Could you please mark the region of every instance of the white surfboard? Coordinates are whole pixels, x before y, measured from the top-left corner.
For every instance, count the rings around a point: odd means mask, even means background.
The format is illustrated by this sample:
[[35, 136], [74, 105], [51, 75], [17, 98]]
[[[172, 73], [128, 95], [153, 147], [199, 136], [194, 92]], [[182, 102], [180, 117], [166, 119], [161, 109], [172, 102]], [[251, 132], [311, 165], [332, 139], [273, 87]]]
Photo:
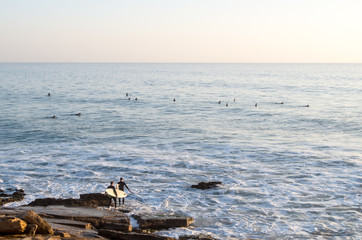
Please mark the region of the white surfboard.
[[111, 188], [107, 188], [105, 191], [106, 194], [112, 197], [123, 198], [124, 198], [128, 195], [125, 192], [117, 189], [116, 188], [117, 196], [115, 194], [113, 189]]

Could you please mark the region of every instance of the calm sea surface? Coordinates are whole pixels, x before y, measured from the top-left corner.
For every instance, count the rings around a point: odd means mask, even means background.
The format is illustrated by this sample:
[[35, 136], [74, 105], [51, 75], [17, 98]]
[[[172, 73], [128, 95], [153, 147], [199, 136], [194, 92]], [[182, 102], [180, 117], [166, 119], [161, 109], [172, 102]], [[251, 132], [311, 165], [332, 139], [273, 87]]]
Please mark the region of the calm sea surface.
[[[191, 228], [163, 231], [163, 235], [176, 236], [180, 234], [203, 233], [222, 239], [362, 239], [362, 64], [0, 64], [0, 188], [16, 187], [24, 189], [27, 194], [24, 204], [41, 197], [76, 198], [82, 193], [103, 192], [110, 181], [117, 181], [122, 175], [135, 195], [130, 195], [126, 200], [136, 212], [165, 212], [193, 216], [195, 221]], [[205, 191], [189, 188], [201, 181], [222, 181], [222, 187]], [[71, 114], [82, 113], [80, 117]]]

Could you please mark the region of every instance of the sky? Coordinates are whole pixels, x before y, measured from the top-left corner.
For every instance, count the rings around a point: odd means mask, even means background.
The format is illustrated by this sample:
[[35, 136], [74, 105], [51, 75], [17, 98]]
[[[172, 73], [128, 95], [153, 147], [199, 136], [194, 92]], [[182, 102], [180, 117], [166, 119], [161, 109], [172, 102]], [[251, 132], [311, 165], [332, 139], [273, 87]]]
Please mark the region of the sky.
[[362, 0], [0, 0], [0, 62], [185, 62], [276, 63], [333, 62], [342, 63], [362, 63]]

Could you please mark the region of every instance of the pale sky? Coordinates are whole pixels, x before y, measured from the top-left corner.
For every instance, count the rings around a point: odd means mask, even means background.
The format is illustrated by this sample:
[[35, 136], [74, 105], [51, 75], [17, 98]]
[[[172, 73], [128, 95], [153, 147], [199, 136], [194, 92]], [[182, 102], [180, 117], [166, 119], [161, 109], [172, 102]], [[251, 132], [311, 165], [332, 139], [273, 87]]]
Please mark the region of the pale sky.
[[0, 0], [0, 62], [242, 62], [340, 62], [362, 63], [362, 0]]

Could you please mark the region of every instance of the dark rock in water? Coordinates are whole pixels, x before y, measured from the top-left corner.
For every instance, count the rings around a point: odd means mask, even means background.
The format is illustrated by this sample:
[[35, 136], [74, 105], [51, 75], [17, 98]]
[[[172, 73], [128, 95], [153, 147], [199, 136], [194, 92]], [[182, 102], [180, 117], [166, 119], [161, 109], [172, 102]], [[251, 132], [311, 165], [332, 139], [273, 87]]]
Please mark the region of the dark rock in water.
[[0, 190], [0, 206], [4, 205], [4, 204], [17, 201], [21, 201], [23, 200], [25, 195], [26, 195], [22, 189], [6, 189], [6, 191], [2, 190]]
[[80, 199], [59, 199], [51, 198], [37, 199], [30, 203], [29, 206], [41, 206], [58, 205], [62, 205], [70, 207], [74, 207], [83, 206], [88, 207], [107, 206], [108, 204], [109, 199], [106, 195], [98, 193], [92, 193], [90, 194], [82, 194], [80, 195]]
[[138, 216], [134, 215], [133, 217], [136, 219], [141, 229], [166, 229], [180, 227], [187, 227], [193, 222], [193, 218], [191, 217], [169, 217], [165, 216], [161, 217], [150, 217]]
[[204, 190], [217, 187], [217, 186], [222, 184], [222, 182], [218, 182], [219, 181], [215, 182], [201, 182], [196, 185], [193, 185], [190, 187]]
[[98, 232], [99, 235], [102, 236], [112, 239], [127, 240], [177, 240], [174, 238], [169, 237], [154, 235], [156, 234], [145, 234], [132, 232], [126, 233], [113, 230], [105, 229], [100, 229]]
[[202, 234], [198, 235], [183, 235], [179, 236], [179, 240], [219, 240], [217, 239], [216, 239], [210, 236], [211, 235], [205, 235]]

